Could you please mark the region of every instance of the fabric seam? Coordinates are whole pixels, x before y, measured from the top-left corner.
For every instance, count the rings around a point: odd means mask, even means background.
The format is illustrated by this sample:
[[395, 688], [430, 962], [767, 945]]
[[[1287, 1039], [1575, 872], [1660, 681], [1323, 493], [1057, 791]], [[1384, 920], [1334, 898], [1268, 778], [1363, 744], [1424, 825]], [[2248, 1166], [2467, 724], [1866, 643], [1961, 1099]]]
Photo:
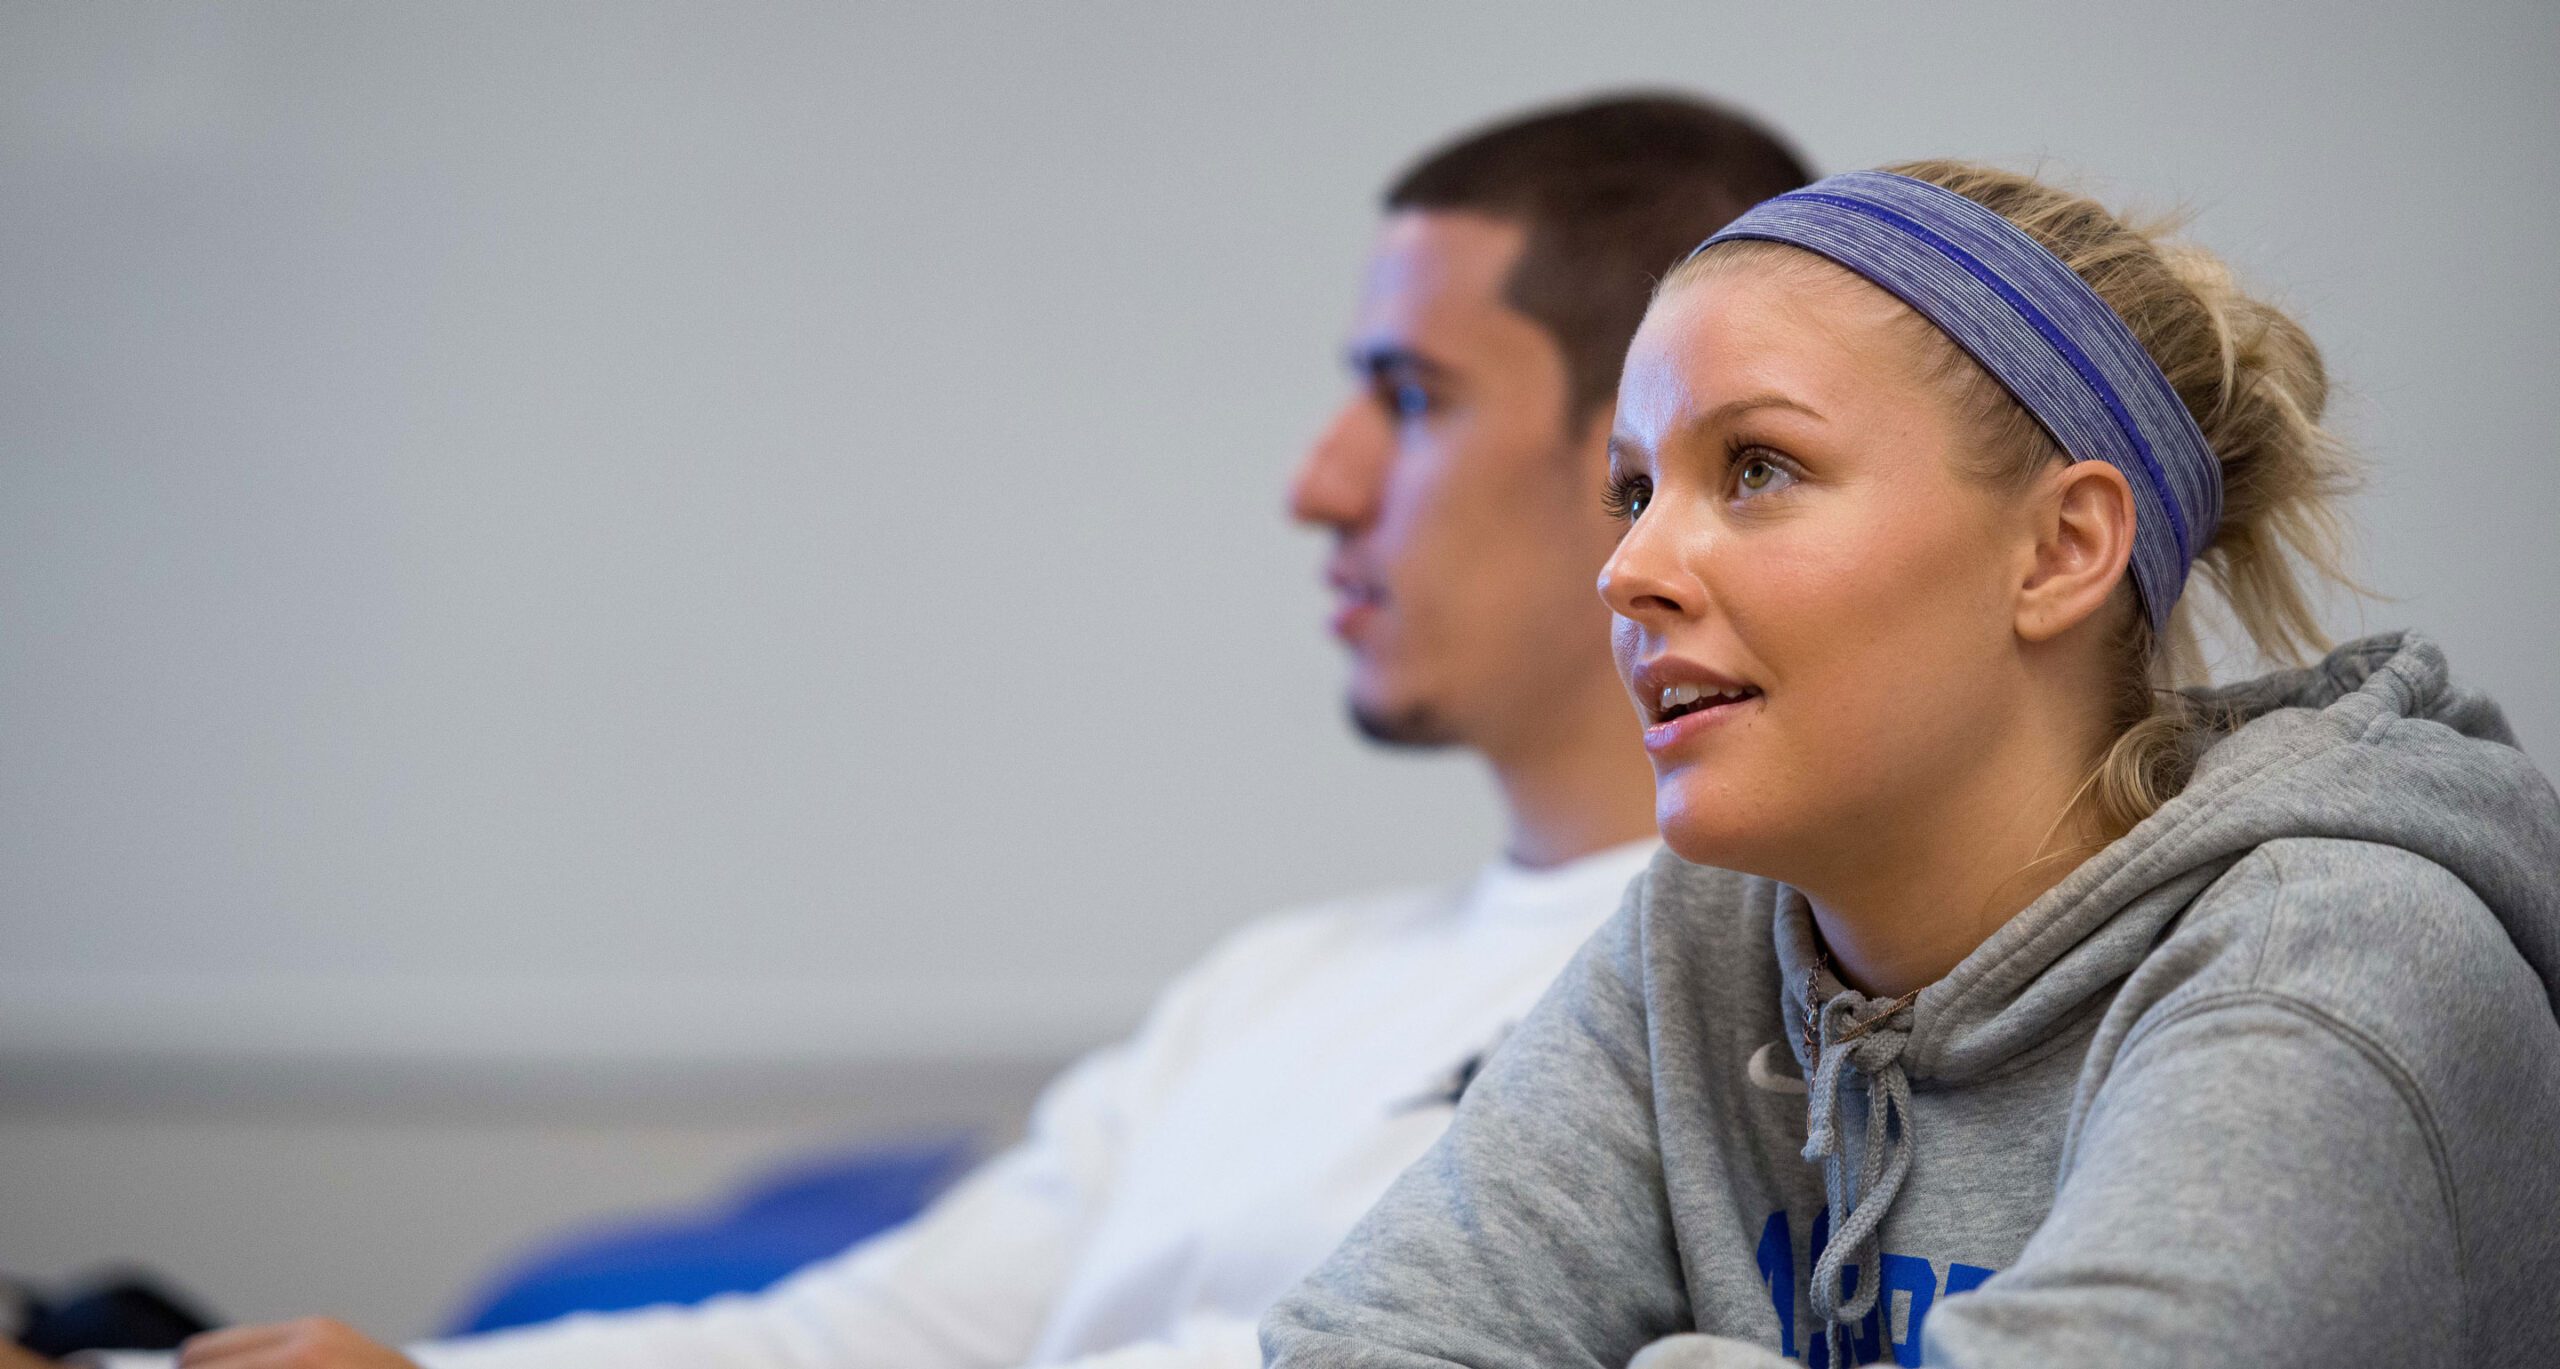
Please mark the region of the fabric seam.
[[2120, 1063], [2156, 1033], [2185, 1020], [2222, 1007], [2245, 1005], [2266, 1006], [2292, 1014], [2325, 1031], [2368, 1061], [2400, 1097], [2424, 1139], [2437, 1182], [2438, 1193], [2452, 1229], [2457, 1273], [2462, 1285], [2465, 1328], [2471, 1324], [2471, 1282], [2463, 1220], [2458, 1194], [2442, 1133], [2413, 1074], [2377, 1038], [2318, 1005], [2281, 990], [2256, 986], [2203, 994], [2166, 1011], [2131, 1034], [2115, 1054]]

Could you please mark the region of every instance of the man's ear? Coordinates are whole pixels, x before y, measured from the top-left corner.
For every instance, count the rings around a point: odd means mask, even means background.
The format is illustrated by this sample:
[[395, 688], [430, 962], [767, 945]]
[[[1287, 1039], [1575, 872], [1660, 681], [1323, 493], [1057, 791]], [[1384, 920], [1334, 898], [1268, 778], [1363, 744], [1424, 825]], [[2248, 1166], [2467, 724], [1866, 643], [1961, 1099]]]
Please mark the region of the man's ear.
[[2035, 544], [2027, 575], [2018, 586], [2014, 627], [2023, 640], [2043, 643], [2089, 620], [2104, 606], [2127, 571], [2134, 544], [2136, 505], [2125, 475], [2113, 465], [2100, 461], [2078, 461], [2054, 468], [2028, 496]]

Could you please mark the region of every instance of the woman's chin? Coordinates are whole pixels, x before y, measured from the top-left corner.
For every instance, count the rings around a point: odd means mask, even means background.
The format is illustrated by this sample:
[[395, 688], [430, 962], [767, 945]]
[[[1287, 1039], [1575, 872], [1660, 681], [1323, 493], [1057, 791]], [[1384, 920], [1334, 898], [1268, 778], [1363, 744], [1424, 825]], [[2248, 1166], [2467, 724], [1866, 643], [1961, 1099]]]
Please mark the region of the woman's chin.
[[1736, 829], [1728, 814], [1703, 815], [1693, 811], [1658, 811], [1657, 818], [1662, 837], [1672, 852], [1691, 864], [1752, 872], [1755, 856], [1762, 853], [1765, 843], [1754, 839], [1757, 833]]
[[1654, 824], [1661, 829], [1661, 843], [1692, 865], [1714, 865], [1720, 870], [1739, 870], [1747, 875], [1758, 875], [1782, 855], [1783, 841], [1769, 826], [1769, 813], [1754, 803], [1738, 803], [1721, 787], [1717, 793], [1684, 793], [1661, 787], [1654, 802]]

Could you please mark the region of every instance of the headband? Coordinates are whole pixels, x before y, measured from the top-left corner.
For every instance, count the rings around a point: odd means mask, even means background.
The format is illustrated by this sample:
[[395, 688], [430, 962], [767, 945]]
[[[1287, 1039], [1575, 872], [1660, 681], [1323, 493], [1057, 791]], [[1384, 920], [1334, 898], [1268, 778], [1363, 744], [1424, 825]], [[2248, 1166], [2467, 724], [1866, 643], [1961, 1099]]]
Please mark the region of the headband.
[[2220, 519], [2223, 492], [2219, 463], [2165, 375], [2115, 312], [2074, 272], [2007, 219], [1962, 194], [1913, 178], [1880, 171], [1853, 171], [1761, 203], [1700, 245], [1698, 252], [1731, 240], [1766, 240], [1809, 250], [1852, 271], [1900, 298], [1970, 355], [2037, 419], [2072, 461], [2104, 460], [2124, 473], [2134, 493], [2137, 517], [2130, 571], [2154, 632], [2163, 631], [2194, 560]]

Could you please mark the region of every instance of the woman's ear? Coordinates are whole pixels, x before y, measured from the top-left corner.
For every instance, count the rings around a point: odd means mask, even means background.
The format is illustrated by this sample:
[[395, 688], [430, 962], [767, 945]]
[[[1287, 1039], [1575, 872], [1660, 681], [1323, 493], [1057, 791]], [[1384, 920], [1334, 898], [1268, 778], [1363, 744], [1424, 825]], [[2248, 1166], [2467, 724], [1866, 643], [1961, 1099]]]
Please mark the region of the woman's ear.
[[2112, 464], [2095, 460], [2068, 463], [2054, 468], [2031, 495], [2036, 543], [2027, 575], [2018, 588], [2014, 626], [2022, 640], [2046, 642], [2089, 620], [2104, 606], [2126, 573], [2134, 543], [2136, 505], [2125, 475]]

